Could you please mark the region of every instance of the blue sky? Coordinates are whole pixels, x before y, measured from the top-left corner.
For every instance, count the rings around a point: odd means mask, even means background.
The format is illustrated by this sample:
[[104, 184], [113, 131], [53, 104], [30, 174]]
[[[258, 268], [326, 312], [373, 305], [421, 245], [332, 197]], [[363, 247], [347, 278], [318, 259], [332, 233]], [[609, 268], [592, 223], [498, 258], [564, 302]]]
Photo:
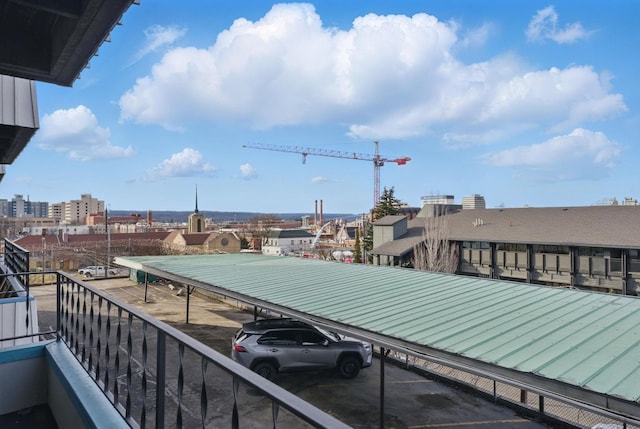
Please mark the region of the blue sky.
[[412, 206], [420, 206], [422, 195], [453, 194], [458, 203], [466, 195], [483, 194], [489, 207], [595, 205], [611, 198], [640, 198], [637, 137], [640, 133], [640, 56], [636, 53], [640, 44], [640, 1], [583, 1], [336, 1], [297, 3], [145, 0], [131, 7], [72, 88], [37, 83], [40, 129], [0, 183], [0, 197], [10, 199], [17, 193], [36, 201], [61, 202], [90, 193], [114, 210], [193, 210], [196, 185], [200, 210], [279, 212], [314, 212], [314, 200], [322, 200], [325, 213], [367, 213], [373, 204], [374, 171], [372, 162], [309, 155], [304, 165], [300, 154], [244, 148], [248, 145], [294, 146], [325, 150], [374, 154], [374, 140], [384, 158], [411, 157], [404, 167], [389, 162], [380, 169], [380, 188], [394, 187], [396, 197]]

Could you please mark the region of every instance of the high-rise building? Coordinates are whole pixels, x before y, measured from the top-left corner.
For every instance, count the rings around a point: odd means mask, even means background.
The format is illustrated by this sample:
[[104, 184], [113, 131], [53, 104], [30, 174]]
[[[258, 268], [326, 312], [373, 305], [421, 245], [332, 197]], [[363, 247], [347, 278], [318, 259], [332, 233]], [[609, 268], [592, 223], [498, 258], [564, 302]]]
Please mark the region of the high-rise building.
[[13, 199], [9, 201], [5, 199], [0, 200], [0, 216], [5, 217], [47, 217], [48, 207], [48, 202], [37, 202], [29, 201], [28, 196], [26, 200], [25, 200], [23, 195], [15, 194]]
[[421, 198], [423, 207], [426, 205], [454, 205], [454, 195], [430, 195], [428, 196], [422, 196]]
[[462, 202], [462, 210], [471, 209], [485, 209], [486, 205], [485, 200], [483, 196], [478, 194], [474, 194], [470, 196], [463, 197]]
[[63, 202], [52, 205], [55, 206], [54, 210], [62, 212], [61, 223], [70, 224], [85, 224], [85, 219], [89, 214], [103, 212], [105, 207], [105, 202], [92, 197], [91, 194], [82, 194], [80, 200], [71, 200], [67, 202]]

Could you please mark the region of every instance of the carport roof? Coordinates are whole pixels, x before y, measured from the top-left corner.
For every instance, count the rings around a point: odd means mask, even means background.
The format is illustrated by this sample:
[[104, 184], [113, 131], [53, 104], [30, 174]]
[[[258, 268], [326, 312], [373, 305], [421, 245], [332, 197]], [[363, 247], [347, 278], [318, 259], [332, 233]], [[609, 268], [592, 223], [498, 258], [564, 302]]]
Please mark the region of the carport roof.
[[183, 256], [117, 257], [116, 263], [190, 285], [203, 288], [261, 307], [330, 327], [368, 340], [378, 345], [420, 356], [426, 355], [485, 371], [561, 395], [636, 417], [640, 415], [640, 300], [630, 297], [380, 266], [335, 263], [299, 258], [252, 255], [200, 255]]

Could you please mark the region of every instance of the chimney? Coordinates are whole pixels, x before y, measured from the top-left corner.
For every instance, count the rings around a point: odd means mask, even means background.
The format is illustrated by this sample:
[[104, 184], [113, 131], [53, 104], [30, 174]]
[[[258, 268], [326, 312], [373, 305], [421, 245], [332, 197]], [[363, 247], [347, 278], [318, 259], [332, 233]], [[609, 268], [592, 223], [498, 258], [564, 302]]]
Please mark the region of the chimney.
[[147, 212], [147, 222], [149, 226], [151, 226], [153, 221], [152, 220], [152, 212], [153, 211], [149, 210]]
[[314, 226], [317, 227], [318, 221], [318, 200], [315, 200], [314, 215]]
[[323, 200], [320, 200], [320, 224], [323, 225]]

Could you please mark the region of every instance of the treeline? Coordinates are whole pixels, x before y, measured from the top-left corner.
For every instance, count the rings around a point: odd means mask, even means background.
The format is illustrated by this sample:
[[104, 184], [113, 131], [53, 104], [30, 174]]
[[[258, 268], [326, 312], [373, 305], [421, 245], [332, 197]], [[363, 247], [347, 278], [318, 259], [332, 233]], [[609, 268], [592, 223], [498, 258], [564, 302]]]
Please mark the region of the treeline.
[[[200, 213], [207, 218], [211, 218], [215, 223], [238, 222], [248, 222], [253, 219], [268, 214], [257, 212], [233, 212], [211, 211], [200, 210]], [[188, 218], [193, 212], [187, 211], [152, 211], [153, 220], [159, 222], [170, 222], [172, 223], [187, 222]], [[284, 220], [299, 220], [304, 216], [308, 216], [313, 220], [314, 213], [277, 213], [275, 214], [269, 213], [279, 219]], [[108, 216], [127, 216], [135, 213], [145, 220], [147, 216], [147, 211], [125, 210], [111, 210]], [[350, 220], [360, 216], [352, 214], [330, 214], [324, 213], [323, 220], [340, 219]]]

